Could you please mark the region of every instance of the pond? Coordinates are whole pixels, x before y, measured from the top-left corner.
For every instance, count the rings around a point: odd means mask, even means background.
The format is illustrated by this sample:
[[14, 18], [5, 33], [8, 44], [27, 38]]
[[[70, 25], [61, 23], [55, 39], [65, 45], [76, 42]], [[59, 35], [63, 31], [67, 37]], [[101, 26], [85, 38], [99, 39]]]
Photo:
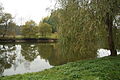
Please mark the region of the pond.
[[78, 54], [70, 54], [70, 53], [65, 55], [60, 53], [57, 49], [57, 48], [56, 44], [52, 43], [53, 44], [47, 43], [22, 43], [20, 44], [1, 44], [0, 47], [0, 76], [12, 75], [19, 74], [34, 72], [36, 72], [51, 68], [55, 66], [65, 64], [65, 63], [79, 60], [88, 59], [97, 58], [107, 56], [110, 54], [109, 50], [101, 49], [100, 49], [95, 53], [91, 55], [91, 54], [80, 55]]

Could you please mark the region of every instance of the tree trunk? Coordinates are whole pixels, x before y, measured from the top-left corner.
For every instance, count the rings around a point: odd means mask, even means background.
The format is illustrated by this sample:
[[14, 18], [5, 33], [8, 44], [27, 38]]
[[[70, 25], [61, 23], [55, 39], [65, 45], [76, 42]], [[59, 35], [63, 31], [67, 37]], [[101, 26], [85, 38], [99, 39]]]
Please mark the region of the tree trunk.
[[117, 56], [117, 51], [116, 51], [113, 37], [113, 29], [112, 31], [113, 23], [113, 19], [111, 14], [110, 16], [109, 12], [106, 17], [107, 17], [107, 21], [105, 22], [107, 22], [108, 32], [108, 41], [109, 47], [111, 54], [110, 56]]

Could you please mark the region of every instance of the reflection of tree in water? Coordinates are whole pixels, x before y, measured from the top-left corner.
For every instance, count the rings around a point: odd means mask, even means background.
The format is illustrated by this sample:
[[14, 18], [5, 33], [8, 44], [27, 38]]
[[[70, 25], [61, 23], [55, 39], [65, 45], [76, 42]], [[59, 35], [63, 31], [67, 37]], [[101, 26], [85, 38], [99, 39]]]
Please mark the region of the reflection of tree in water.
[[7, 69], [11, 68], [12, 64], [13, 64], [16, 57], [15, 51], [16, 49], [15, 45], [8, 44], [6, 45], [0, 45], [0, 75], [1, 77], [5, 69]]
[[21, 44], [21, 53], [23, 57], [24, 55], [25, 60], [32, 61], [38, 56], [38, 50], [37, 52], [38, 47], [36, 45], [28, 44]]
[[[19, 65], [18, 64], [24, 63], [25, 67], [25, 69], [28, 69], [29, 71], [30, 67], [30, 62], [32, 62], [35, 58], [36, 60], [37, 56], [40, 56], [41, 59], [44, 59], [49, 62], [49, 64], [54, 66], [59, 65], [65, 64], [65, 63], [79, 60], [86, 59], [95, 58], [97, 55], [96, 51], [98, 50], [93, 49], [92, 52], [94, 53], [90, 53], [89, 51], [88, 55], [86, 52], [86, 54], [74, 53], [75, 54], [71, 53], [73, 52], [65, 54], [61, 53], [61, 51], [59, 49], [57, 44], [50, 44], [46, 43], [42, 44], [41, 43], [33, 44], [29, 43], [25, 43], [23, 44], [18, 45], [21, 47], [19, 47], [11, 44], [9, 45], [10, 44], [4, 45], [0, 45], [0, 75], [3, 75], [1, 74], [5, 71], [3, 70], [10, 68], [13, 64], [13, 69], [15, 66], [15, 70]], [[21, 53], [18, 53], [20, 52], [16, 50], [20, 50]], [[84, 46], [87, 47], [87, 46], [88, 45]]]
[[74, 61], [87, 59], [96, 58], [97, 54], [96, 52], [98, 51], [94, 49], [93, 50], [91, 54], [90, 53], [86, 54], [74, 53], [75, 54], [71, 53], [64, 54], [60, 53], [58, 46], [54, 44], [55, 45], [51, 44], [44, 44], [42, 45], [41, 44], [37, 45], [38, 47], [38, 51], [41, 57], [42, 58], [49, 61], [50, 65], [57, 66], [55, 65], [60, 65], [64, 64], [68, 62], [73, 62]]
[[87, 59], [96, 58], [97, 55], [95, 50], [95, 52], [92, 53], [94, 54], [88, 54], [90, 53], [86, 54], [80, 54], [76, 53], [72, 54], [74, 53], [70, 53], [64, 54], [60, 53], [59, 49], [58, 51], [56, 51], [55, 55], [54, 53], [52, 57], [54, 58], [51, 58], [51, 60], [49, 60], [50, 64], [56, 66], [56, 65], [60, 65], [64, 64], [68, 62], [71, 62], [81, 60]]
[[53, 66], [62, 64], [66, 63], [64, 58], [62, 58], [64, 57], [60, 55], [62, 54], [57, 53], [57, 48], [55, 44], [38, 44], [38, 50], [39, 54], [41, 57], [42, 58], [46, 60], [47, 61], [49, 61], [50, 65], [54, 65]]
[[39, 54], [41, 57], [42, 58], [46, 60], [46, 61], [49, 60], [54, 52], [54, 50], [53, 45], [47, 44], [38, 44], [37, 47], [38, 45], [38, 50]]

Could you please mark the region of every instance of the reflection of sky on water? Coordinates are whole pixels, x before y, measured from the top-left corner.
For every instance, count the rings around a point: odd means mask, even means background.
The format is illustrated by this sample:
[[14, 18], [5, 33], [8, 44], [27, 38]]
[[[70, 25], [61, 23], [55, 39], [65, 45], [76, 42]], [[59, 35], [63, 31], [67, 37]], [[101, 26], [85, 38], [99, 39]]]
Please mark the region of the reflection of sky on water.
[[[9, 75], [20, 74], [30, 72], [36, 72], [41, 71], [45, 69], [51, 68], [52, 67], [49, 63], [49, 62], [43, 59], [42, 60], [40, 56], [37, 56], [36, 60], [35, 58], [34, 61], [30, 62], [30, 61], [24, 59], [24, 56], [22, 56], [21, 51], [21, 45], [15, 45], [16, 49], [16, 50], [11, 53], [15, 52], [16, 56], [17, 56], [16, 59], [17, 60], [14, 60], [11, 68], [7, 69], [5, 69], [3, 75]], [[8, 54], [12, 54], [10, 53], [8, 52]]]
[[[108, 56], [110, 55], [110, 50], [104, 49], [99, 49], [97, 53], [99, 55], [97, 56], [98, 58]], [[118, 54], [120, 54], [119, 50], [117, 53]]]
[[[71, 55], [70, 53], [66, 55], [67, 56], [61, 55], [62, 54], [56, 52], [56, 47], [50, 44], [24, 44], [14, 45], [10, 44], [12, 45], [7, 46], [9, 45], [0, 45], [0, 70], [4, 70], [2, 71], [0, 71], [0, 75], [4, 75], [2, 76], [8, 75], [21, 74], [31, 72], [35, 72], [42, 71], [42, 70], [50, 68], [57, 65], [61, 65], [66, 63], [68, 62], [72, 62], [78, 60], [82, 60], [85, 56], [85, 59], [92, 58], [96, 58], [97, 55], [98, 58], [110, 55], [110, 51], [105, 49], [99, 49], [95, 55], [93, 53], [93, 57], [91, 53], [89, 56], [88, 54], [84, 56], [80, 55], [73, 54]], [[117, 53], [120, 54], [120, 52]], [[9, 64], [10, 62], [10, 66]], [[6, 60], [3, 60], [4, 59]], [[7, 65], [9, 66], [6, 66]]]
[[[39, 56], [34, 60], [35, 61], [30, 62], [26, 60], [21, 63], [21, 65], [19, 62], [15, 62], [18, 63], [16, 67], [16, 65], [11, 65], [13, 66], [9, 69], [6, 69], [3, 74], [6, 75], [21, 74], [23, 73], [32, 72], [36, 72], [46, 69], [53, 67], [49, 65], [49, 63], [44, 60], [41, 60]], [[11, 73], [12, 71], [12, 74]]]

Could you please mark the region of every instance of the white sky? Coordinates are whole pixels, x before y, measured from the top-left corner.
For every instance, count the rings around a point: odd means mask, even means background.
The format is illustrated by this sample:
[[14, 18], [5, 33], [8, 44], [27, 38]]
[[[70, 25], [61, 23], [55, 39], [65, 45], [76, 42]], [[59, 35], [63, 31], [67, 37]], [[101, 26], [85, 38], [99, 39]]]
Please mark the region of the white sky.
[[50, 11], [45, 9], [48, 9], [46, 8], [52, 9], [54, 8], [55, 2], [54, 0], [0, 0], [0, 1], [3, 5], [5, 13], [6, 12], [11, 13], [14, 18], [15, 16], [15, 22], [20, 25], [20, 24], [24, 24], [25, 21], [33, 19], [31, 20], [33, 20], [38, 23], [41, 21], [39, 20], [43, 20], [41, 19], [49, 15], [50, 13]]

